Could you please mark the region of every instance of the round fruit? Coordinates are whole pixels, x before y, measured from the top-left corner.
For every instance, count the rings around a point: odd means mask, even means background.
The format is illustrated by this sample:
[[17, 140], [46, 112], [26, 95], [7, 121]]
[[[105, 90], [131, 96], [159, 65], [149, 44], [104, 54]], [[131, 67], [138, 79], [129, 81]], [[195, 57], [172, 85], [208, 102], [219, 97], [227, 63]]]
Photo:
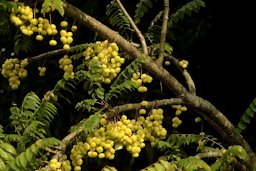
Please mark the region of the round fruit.
[[36, 38], [36, 40], [41, 41], [43, 40], [43, 36], [41, 35], [37, 35]]
[[62, 21], [60, 24], [61, 27], [67, 27], [68, 26], [68, 22], [66, 21]]
[[49, 43], [49, 45], [54, 46], [58, 45], [57, 44], [57, 41], [55, 40], [50, 40]]
[[77, 26], [75, 25], [74, 24], [71, 28], [72, 33], [73, 32], [77, 31]]

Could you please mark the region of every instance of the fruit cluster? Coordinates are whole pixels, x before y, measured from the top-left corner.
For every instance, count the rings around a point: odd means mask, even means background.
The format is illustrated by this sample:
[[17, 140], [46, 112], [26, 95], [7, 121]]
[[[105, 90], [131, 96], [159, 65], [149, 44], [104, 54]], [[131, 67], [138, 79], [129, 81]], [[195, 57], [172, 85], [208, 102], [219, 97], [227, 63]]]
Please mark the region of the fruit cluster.
[[47, 91], [44, 95], [44, 96], [43, 100], [48, 101], [51, 99], [52, 99], [56, 100], [57, 96], [52, 92], [54, 91]]
[[[89, 134], [86, 139], [86, 142], [79, 142], [75, 145], [73, 147], [71, 151], [71, 158], [73, 166], [78, 170], [81, 169], [82, 159], [86, 153], [89, 157], [93, 158], [97, 157], [102, 158], [114, 159], [116, 150], [121, 149], [125, 147], [127, 151], [131, 153], [133, 157], [138, 157], [141, 149], [145, 147], [145, 141], [151, 141], [151, 143], [155, 143], [157, 141], [166, 137], [167, 133], [166, 129], [162, 126], [163, 114], [163, 109], [152, 109], [147, 117], [140, 116], [136, 119], [128, 119], [126, 115], [122, 115], [118, 121], [109, 120], [105, 117], [101, 118], [100, 122], [101, 126]], [[145, 102], [143, 102], [146, 106]]]
[[64, 72], [64, 76], [67, 76], [69, 78], [74, 78], [74, 74], [73, 69], [72, 61], [69, 57], [68, 55], [64, 55], [64, 57], [59, 60], [59, 67], [64, 70], [65, 74]]
[[140, 92], [147, 92], [147, 90], [148, 90], [146, 86], [143, 85], [146, 83], [151, 83], [153, 79], [152, 77], [147, 74], [143, 73], [142, 75], [140, 72], [135, 72], [137, 73], [133, 73], [133, 75], [131, 79], [133, 81], [136, 83], [138, 88], [137, 87], [139, 93]]
[[186, 69], [188, 65], [188, 61], [186, 60], [183, 60], [179, 61], [179, 65], [183, 68]]
[[44, 75], [45, 77], [46, 67], [40, 67], [39, 65], [38, 69], [39, 73], [39, 76], [43, 77]]
[[176, 115], [172, 120], [172, 127], [175, 128], [179, 127], [182, 123], [182, 119], [181, 121], [178, 116], [184, 111], [187, 111], [187, 107], [180, 105], [172, 105], [172, 108], [176, 109], [175, 114]]
[[20, 79], [25, 79], [23, 78], [27, 77], [27, 70], [25, 68], [28, 64], [28, 60], [27, 58], [20, 61], [16, 58], [9, 58], [11, 59], [6, 59], [6, 60], [2, 65], [2, 69], [1, 74], [6, 78], [8, 78], [9, 84], [11, 88], [11, 89], [15, 90], [18, 89], [18, 88], [20, 84]]
[[[19, 6], [16, 10], [12, 10], [12, 11], [10, 15], [10, 21], [15, 24], [15, 26], [19, 27], [21, 31], [24, 35], [31, 36], [35, 33], [37, 33], [36, 38], [36, 40], [41, 41], [44, 39], [44, 36], [54, 36], [58, 34], [58, 31], [56, 25], [51, 23], [48, 19], [40, 17], [36, 18], [35, 14], [40, 10], [36, 9], [34, 11], [31, 7], [27, 6]], [[72, 32], [68, 32], [64, 29], [67, 29], [68, 23], [65, 21], [60, 22], [60, 26], [65, 28], [60, 31], [60, 41], [61, 41], [63, 45], [63, 49], [68, 50], [66, 51], [70, 50], [70, 45], [73, 41], [73, 37], [72, 39], [73, 34]], [[55, 46], [57, 45], [57, 41], [52, 38], [49, 42], [50, 47], [51, 46]], [[76, 31], [78, 27], [74, 25], [71, 27], [71, 31]]]
[[125, 62], [125, 58], [120, 57], [118, 53], [119, 49], [116, 43], [110, 43], [109, 44], [107, 40], [103, 41], [98, 41], [84, 51], [84, 54], [85, 60], [88, 60], [92, 62], [94, 61], [99, 62], [100, 66], [100, 70], [94, 71], [90, 71], [92, 72], [96, 72], [100, 73], [103, 77], [103, 79], [99, 81], [102, 82], [106, 84], [110, 84], [113, 79], [117, 77], [117, 75], [121, 70], [121, 65]]

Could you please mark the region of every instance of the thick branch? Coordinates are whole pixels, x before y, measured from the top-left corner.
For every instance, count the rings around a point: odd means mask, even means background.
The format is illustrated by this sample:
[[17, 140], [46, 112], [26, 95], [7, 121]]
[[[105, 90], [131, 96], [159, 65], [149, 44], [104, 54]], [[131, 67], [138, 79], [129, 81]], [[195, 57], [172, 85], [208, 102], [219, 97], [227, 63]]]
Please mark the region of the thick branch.
[[161, 32], [160, 43], [159, 51], [159, 55], [157, 61], [158, 65], [161, 66], [162, 66], [164, 59], [164, 53], [165, 47], [166, 35], [168, 22], [169, 8], [169, 0], [164, 0], [164, 5], [163, 16], [163, 20]]
[[128, 13], [120, 1], [121, 0], [115, 0], [120, 8], [127, 18], [131, 25], [135, 31], [137, 35], [140, 40], [143, 50], [144, 55], [147, 56], [148, 54], [148, 50], [145, 39], [141, 32], [136, 25], [133, 20]]
[[130, 55], [135, 58], [139, 57], [144, 56], [145, 60], [143, 67], [162, 82], [178, 97], [186, 101], [186, 106], [191, 107], [196, 110], [207, 115], [207, 117], [211, 119], [214, 123], [222, 128], [223, 132], [219, 130], [219, 134], [224, 137], [226, 141], [230, 144], [238, 144], [242, 145], [249, 154], [250, 159], [255, 161], [255, 155], [253, 151], [249, 145], [244, 139], [241, 135], [235, 135], [234, 131], [234, 127], [230, 121], [214, 106], [210, 102], [192, 94], [187, 91], [186, 88], [181, 85], [170, 73], [160, 66], [159, 66], [149, 57], [144, 55], [136, 48], [129, 42], [117, 33], [90, 16], [86, 14], [77, 8], [68, 3], [64, 3], [63, 8], [64, 6], [65, 14], [66, 14], [80, 22], [99, 34], [103, 37], [109, 40], [117, 43], [119, 47], [126, 51]]
[[[122, 112], [133, 110], [138, 110], [142, 107], [140, 103], [129, 103], [131, 104], [126, 104], [118, 106], [116, 106], [108, 110], [108, 116], [111, 117], [112, 117]], [[160, 100], [148, 101], [148, 106], [147, 104], [146, 108], [150, 108], [158, 106], [165, 106], [172, 105], [183, 104], [183, 100], [182, 100], [178, 98], [172, 98], [170, 99], [164, 99]]]

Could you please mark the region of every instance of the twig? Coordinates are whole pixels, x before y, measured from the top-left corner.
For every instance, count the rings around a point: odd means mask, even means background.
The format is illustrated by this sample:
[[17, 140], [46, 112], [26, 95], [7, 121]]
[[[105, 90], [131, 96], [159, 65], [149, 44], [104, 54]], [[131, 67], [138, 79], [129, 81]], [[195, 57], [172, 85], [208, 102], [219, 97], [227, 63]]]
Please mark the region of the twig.
[[164, 0], [164, 5], [163, 16], [163, 20], [161, 32], [160, 43], [159, 51], [159, 55], [157, 60], [157, 64], [160, 66], [162, 66], [164, 59], [165, 42], [166, 40], [167, 27], [168, 23], [169, 7], [169, 0]]
[[133, 20], [128, 13], [120, 1], [121, 0], [115, 0], [119, 7], [125, 15], [133, 28], [135, 31], [137, 35], [140, 40], [143, 50], [144, 55], [147, 56], [148, 54], [148, 50], [145, 39], [141, 32], [136, 25]]
[[208, 152], [200, 153], [195, 156], [196, 157], [200, 159], [207, 158], [213, 158], [211, 157], [215, 158], [219, 158], [222, 157], [223, 154], [221, 152], [217, 151], [210, 151]]
[[194, 94], [195, 96], [196, 94], [196, 88], [194, 82], [189, 73], [187, 70], [182, 68], [182, 70], [179, 64], [179, 60], [171, 55], [167, 53], [165, 53], [165, 56], [181, 71], [185, 79], [190, 93]]
[[[56, 49], [58, 50], [49, 51], [45, 53], [40, 54], [36, 56], [30, 57], [28, 58], [28, 62], [30, 63], [41, 60], [45, 58], [48, 58], [53, 57], [59, 55], [68, 54], [68, 52], [66, 50], [62, 49]], [[77, 47], [83, 45], [87, 45], [85, 44], [81, 44], [79, 45], [73, 46], [70, 48], [70, 52], [73, 52], [71, 51], [77, 48]]]

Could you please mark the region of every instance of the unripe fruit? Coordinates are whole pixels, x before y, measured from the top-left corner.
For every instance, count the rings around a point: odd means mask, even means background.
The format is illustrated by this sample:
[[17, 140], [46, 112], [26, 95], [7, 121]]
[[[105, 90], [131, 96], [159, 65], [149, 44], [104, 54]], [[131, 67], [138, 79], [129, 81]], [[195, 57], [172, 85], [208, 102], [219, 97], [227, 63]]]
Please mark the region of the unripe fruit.
[[195, 120], [196, 123], [202, 122], [200, 121], [202, 120], [201, 117], [196, 117]]
[[75, 25], [74, 24], [71, 28], [72, 33], [73, 32], [77, 31], [77, 26]]
[[168, 66], [170, 65], [170, 61], [165, 61], [165, 65]]

